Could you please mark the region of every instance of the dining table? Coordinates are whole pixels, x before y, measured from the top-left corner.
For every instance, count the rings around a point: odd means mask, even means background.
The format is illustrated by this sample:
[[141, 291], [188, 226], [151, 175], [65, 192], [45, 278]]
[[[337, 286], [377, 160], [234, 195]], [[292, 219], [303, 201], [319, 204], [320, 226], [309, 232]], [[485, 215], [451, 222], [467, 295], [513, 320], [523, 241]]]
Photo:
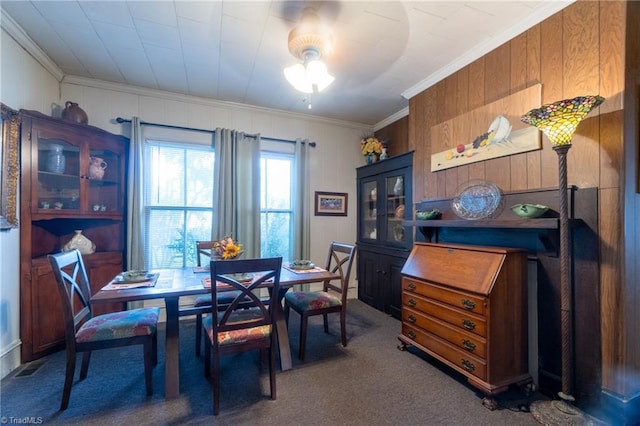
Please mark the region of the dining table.
[[[124, 303], [156, 299], [164, 299], [166, 312], [165, 345], [165, 398], [170, 399], [178, 397], [180, 392], [179, 367], [179, 298], [208, 293], [212, 290], [204, 285], [203, 278], [210, 277], [210, 271], [204, 268], [192, 267], [173, 269], [155, 270], [150, 272], [158, 275], [154, 285], [129, 288], [113, 289], [113, 285], [108, 284], [92, 296], [91, 303]], [[278, 345], [278, 351], [281, 369], [284, 371], [292, 368], [292, 358], [287, 326], [282, 303], [285, 294], [292, 286], [339, 279], [341, 275], [319, 268], [308, 270], [295, 271], [283, 266], [281, 271], [280, 282], [280, 290], [276, 307], [276, 330]]]

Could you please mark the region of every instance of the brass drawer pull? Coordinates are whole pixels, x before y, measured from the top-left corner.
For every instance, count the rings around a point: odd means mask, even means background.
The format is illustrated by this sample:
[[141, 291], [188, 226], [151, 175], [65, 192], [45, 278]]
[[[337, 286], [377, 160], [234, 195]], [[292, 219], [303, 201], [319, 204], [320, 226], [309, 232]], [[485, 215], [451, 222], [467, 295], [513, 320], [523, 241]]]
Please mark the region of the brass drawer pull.
[[413, 283], [409, 283], [407, 287], [409, 289], [407, 290], [413, 291], [417, 288], [415, 284]]
[[476, 324], [472, 321], [467, 319], [463, 319], [462, 322], [463, 327], [469, 330], [474, 330], [476, 326]]
[[466, 299], [462, 299], [461, 302], [463, 306], [467, 309], [471, 310], [475, 308], [476, 304], [472, 300]]
[[415, 339], [417, 336], [415, 332], [411, 330], [410, 329], [407, 333], [408, 337], [412, 338], [410, 339]]
[[462, 346], [466, 349], [470, 351], [475, 351], [476, 347], [476, 346], [474, 343], [467, 339], [462, 339]]
[[415, 323], [417, 320], [417, 318], [412, 314], [411, 313], [408, 317], [408, 321], [412, 323]]
[[475, 371], [475, 365], [471, 362], [465, 359], [462, 359], [461, 363], [463, 368], [468, 371], [471, 372]]
[[407, 304], [413, 307], [415, 307], [417, 303], [416, 300], [412, 299], [409, 299], [407, 302]]

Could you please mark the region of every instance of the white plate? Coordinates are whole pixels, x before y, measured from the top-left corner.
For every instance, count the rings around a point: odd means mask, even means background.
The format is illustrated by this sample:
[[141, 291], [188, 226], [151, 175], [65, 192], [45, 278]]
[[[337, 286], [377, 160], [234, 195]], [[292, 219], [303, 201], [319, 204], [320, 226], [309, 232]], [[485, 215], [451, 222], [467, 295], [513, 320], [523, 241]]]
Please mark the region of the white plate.
[[296, 264], [292, 263], [289, 265], [290, 269], [299, 270], [307, 270], [315, 268], [315, 264], [311, 263], [304, 265]]
[[114, 279], [114, 283], [137, 283], [147, 281], [152, 279], [154, 275], [155, 274], [145, 274], [147, 275], [136, 277], [138, 278], [126, 278], [121, 275], [119, 275]]

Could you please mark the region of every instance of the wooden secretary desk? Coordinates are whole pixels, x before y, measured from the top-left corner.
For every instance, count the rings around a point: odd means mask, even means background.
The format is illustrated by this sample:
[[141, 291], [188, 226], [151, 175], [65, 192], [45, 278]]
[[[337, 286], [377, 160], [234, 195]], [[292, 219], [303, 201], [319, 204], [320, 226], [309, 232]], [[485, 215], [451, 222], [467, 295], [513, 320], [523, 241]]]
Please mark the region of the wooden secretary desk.
[[400, 350], [411, 344], [466, 376], [471, 385], [481, 390], [486, 396], [482, 402], [488, 409], [495, 409], [497, 405], [493, 395], [503, 392], [512, 384], [526, 384], [533, 380], [528, 372], [527, 341], [527, 251], [519, 249], [450, 244], [416, 243], [403, 269], [402, 296], [402, 331], [398, 338], [401, 342]]

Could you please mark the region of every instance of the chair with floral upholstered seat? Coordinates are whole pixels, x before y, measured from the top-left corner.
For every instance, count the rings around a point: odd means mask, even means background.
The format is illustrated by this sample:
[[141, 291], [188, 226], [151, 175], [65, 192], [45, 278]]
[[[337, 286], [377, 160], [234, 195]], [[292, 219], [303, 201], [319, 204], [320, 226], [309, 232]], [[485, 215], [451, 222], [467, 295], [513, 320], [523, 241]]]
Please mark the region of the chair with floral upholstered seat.
[[[181, 307], [179, 310], [179, 317], [195, 315], [196, 319], [195, 348], [196, 357], [199, 357], [201, 352], [202, 332], [202, 315], [211, 311], [211, 293], [196, 296], [192, 305]], [[215, 241], [196, 241], [196, 246], [197, 266], [202, 268], [202, 260], [201, 256], [211, 257], [212, 250], [214, 249]], [[218, 295], [218, 305], [221, 307], [231, 302], [237, 294], [233, 292], [226, 292]], [[209, 265], [209, 260], [206, 264]]]
[[65, 334], [66, 356], [66, 374], [60, 410], [67, 410], [75, 372], [77, 353], [83, 352], [80, 374], [80, 381], [86, 378], [92, 351], [123, 346], [143, 345], [144, 371], [147, 396], [152, 395], [152, 369], [157, 363], [157, 328], [159, 313], [159, 307], [143, 308], [94, 316], [90, 301], [91, 293], [88, 277], [80, 252], [76, 249], [48, 256], [57, 284], [62, 304]]
[[305, 360], [306, 338], [309, 316], [323, 315], [324, 331], [328, 334], [328, 313], [340, 313], [341, 342], [343, 346], [347, 347], [346, 328], [346, 315], [349, 278], [356, 251], [356, 246], [336, 242], [332, 242], [330, 248], [326, 264], [327, 270], [340, 275], [338, 282], [330, 281], [324, 281], [322, 291], [292, 291], [285, 294], [285, 317], [288, 324], [289, 314], [291, 309], [295, 310], [301, 317], [299, 352], [299, 360]]
[[[275, 353], [276, 341], [275, 320], [282, 262], [282, 257], [211, 262], [211, 291], [213, 303], [210, 312], [203, 320], [203, 330], [206, 336], [205, 353], [205, 377], [211, 377], [213, 384], [213, 411], [216, 416], [219, 412], [220, 398], [220, 358], [225, 354], [258, 350], [268, 353], [268, 358], [270, 381], [270, 395], [272, 400], [276, 400]], [[237, 293], [232, 302], [223, 306], [218, 305], [219, 295], [232, 290]], [[269, 297], [261, 298], [257, 294], [262, 287], [269, 288]], [[247, 299], [251, 302], [251, 307], [245, 307]], [[211, 374], [211, 364], [213, 360], [213, 374]]]

